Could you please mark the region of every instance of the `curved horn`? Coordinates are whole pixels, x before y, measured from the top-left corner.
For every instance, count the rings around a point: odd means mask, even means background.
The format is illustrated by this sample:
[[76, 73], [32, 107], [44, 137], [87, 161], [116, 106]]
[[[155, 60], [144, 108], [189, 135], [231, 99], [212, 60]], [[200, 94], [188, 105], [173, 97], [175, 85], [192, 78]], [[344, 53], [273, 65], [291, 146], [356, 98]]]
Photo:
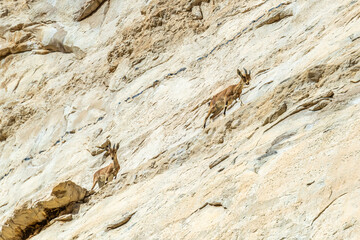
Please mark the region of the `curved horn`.
[[249, 75], [247, 73], [247, 70], [244, 68], [243, 68], [245, 72], [245, 75]]
[[237, 72], [239, 76], [243, 78], [244, 77], [239, 69], [237, 69]]

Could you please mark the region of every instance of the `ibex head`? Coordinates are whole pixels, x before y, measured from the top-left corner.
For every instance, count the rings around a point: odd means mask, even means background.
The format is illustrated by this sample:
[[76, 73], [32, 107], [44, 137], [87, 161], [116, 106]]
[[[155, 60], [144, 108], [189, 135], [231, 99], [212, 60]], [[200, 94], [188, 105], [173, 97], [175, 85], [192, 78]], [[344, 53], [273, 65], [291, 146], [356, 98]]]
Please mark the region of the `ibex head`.
[[243, 82], [247, 85], [249, 85], [251, 78], [251, 70], [249, 70], [249, 72], [244, 68], [243, 68], [245, 72], [245, 74], [244, 76], [238, 68], [237, 71], [238, 74], [241, 78]]
[[116, 155], [117, 151], [119, 148], [119, 143], [115, 144], [117, 145], [114, 144], [112, 148], [111, 146], [111, 142], [109, 140], [107, 147], [106, 145], [106, 150], [109, 154], [111, 157], [113, 161], [114, 159], [114, 158]]

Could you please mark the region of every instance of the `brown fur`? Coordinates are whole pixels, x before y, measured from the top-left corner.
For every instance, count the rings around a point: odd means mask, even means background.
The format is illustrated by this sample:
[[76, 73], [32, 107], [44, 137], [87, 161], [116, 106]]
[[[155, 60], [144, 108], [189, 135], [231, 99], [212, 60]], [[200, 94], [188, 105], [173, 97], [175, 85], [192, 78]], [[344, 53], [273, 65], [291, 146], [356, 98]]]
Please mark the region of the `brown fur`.
[[97, 182], [99, 187], [100, 188], [107, 183], [111, 181], [115, 178], [116, 180], [116, 177], [120, 169], [120, 166], [118, 162], [117, 155], [117, 151], [119, 148], [119, 142], [115, 147], [115, 143], [112, 149], [111, 144], [109, 140], [107, 148], [106, 149], [107, 152], [111, 157], [113, 161], [114, 162], [105, 167], [95, 172], [93, 179], [93, 185], [91, 189], [91, 191], [93, 190], [96, 185]]
[[208, 113], [204, 121], [204, 129], [206, 126], [206, 122], [210, 115], [212, 114], [211, 119], [212, 119], [217, 115], [218, 115], [223, 108], [224, 108], [224, 116], [226, 113], [227, 107], [232, 104], [232, 102], [238, 99], [240, 99], [241, 104], [243, 104], [240, 98], [244, 84], [249, 85], [250, 79], [251, 81], [251, 75], [250, 77], [251, 72], [250, 70], [248, 74], [247, 71], [244, 67], [245, 72], [244, 76], [238, 68], [237, 72], [240, 77], [240, 81], [238, 84], [232, 85], [222, 91], [218, 93], [214, 96], [213, 97], [210, 103], [210, 108]]

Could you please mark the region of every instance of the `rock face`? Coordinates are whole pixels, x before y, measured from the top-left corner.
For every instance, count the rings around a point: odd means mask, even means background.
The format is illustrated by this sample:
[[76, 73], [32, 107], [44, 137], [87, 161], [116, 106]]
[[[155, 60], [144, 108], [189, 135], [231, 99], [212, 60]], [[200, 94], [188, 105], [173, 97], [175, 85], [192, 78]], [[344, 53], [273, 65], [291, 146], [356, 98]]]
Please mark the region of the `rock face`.
[[81, 8], [81, 9], [76, 12], [74, 18], [76, 21], [80, 21], [84, 19], [94, 13], [105, 0], [89, 0], [85, 2]]
[[[19, 208], [15, 210], [14, 215], [4, 223], [0, 237], [1, 240], [23, 239], [27, 239], [28, 237], [41, 231], [41, 228], [57, 217], [74, 211], [75, 203], [81, 201], [85, 198], [87, 191], [83, 188], [70, 181], [66, 181], [57, 185], [57, 186], [53, 188], [50, 199], [46, 200], [38, 201], [33, 205], [29, 202], [26, 203]], [[60, 217], [60, 220], [65, 219]]]
[[[165, 0], [57, 1], [32, 0], [12, 1], [0, 1], [0, 239], [112, 239], [357, 239], [360, 235], [359, 147], [360, 137], [360, 94], [359, 1], [257, 1], [214, 0], [208, 1]], [[238, 102], [208, 123], [206, 129], [202, 128], [212, 95], [239, 81], [235, 69], [252, 69], [252, 79], [241, 95], [242, 105]], [[91, 188], [94, 173], [112, 161], [97, 148], [108, 139], [121, 145], [117, 153], [121, 169], [116, 178], [85, 199], [86, 190]], [[43, 198], [53, 189], [51, 199]]]

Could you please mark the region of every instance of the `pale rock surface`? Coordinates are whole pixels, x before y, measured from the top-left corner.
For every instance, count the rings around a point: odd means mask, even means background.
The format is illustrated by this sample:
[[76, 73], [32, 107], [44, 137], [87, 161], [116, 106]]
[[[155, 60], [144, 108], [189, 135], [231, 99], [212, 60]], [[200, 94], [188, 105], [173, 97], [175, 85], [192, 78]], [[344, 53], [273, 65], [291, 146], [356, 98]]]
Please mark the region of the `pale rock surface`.
[[[90, 155], [95, 148], [107, 139], [121, 144], [118, 153], [121, 168], [117, 179], [104, 186], [81, 205], [77, 214], [63, 217], [67, 221], [55, 220], [31, 239], [284, 239], [359, 239], [360, 235], [360, 149], [360, 50], [359, 46], [360, 0], [333, 1], [229, 0], [204, 1], [124, 0], [98, 1], [6, 0], [0, 2], [0, 221], [3, 240], [7, 221], [28, 201], [36, 201], [49, 193], [56, 184], [70, 180], [87, 189], [91, 188], [93, 173], [111, 162], [110, 158]], [[243, 107], [237, 102], [224, 116], [220, 115], [203, 130], [202, 125], [208, 109], [207, 101], [216, 93], [237, 82], [236, 68], [252, 69], [252, 80], [249, 87], [243, 90]], [[113, 229], [107, 227], [125, 223]], [[85, 18], [78, 17], [83, 10]]]

